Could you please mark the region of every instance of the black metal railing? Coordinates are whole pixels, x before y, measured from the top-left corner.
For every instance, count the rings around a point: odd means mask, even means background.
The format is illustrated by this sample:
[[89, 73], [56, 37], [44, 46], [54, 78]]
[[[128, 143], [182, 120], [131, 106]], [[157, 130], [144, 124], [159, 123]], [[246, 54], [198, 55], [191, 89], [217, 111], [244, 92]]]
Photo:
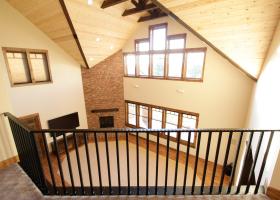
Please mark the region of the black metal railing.
[[[8, 117], [20, 160], [20, 165], [42, 192], [46, 195], [214, 195], [263, 193], [264, 189], [262, 181], [267, 158], [273, 137], [277, 130], [209, 129], [197, 129], [193, 130], [185, 129], [168, 130], [164, 129], [159, 130], [143, 129], [88, 129], [66, 130], [30, 130], [11, 114], [5, 113]], [[193, 132], [196, 136], [195, 147], [181, 143], [182, 138], [190, 142]], [[261, 165], [258, 174], [255, 173], [256, 163], [261, 159]], [[171, 139], [173, 132], [178, 133], [175, 141]], [[257, 140], [256, 146], [252, 152], [253, 140]], [[161, 133], [166, 135], [166, 139], [160, 138]], [[249, 156], [253, 157], [251, 162], [247, 163]], [[265, 152], [260, 156], [261, 148]], [[270, 138], [264, 142], [264, 137]], [[49, 149], [52, 142], [52, 151]]]

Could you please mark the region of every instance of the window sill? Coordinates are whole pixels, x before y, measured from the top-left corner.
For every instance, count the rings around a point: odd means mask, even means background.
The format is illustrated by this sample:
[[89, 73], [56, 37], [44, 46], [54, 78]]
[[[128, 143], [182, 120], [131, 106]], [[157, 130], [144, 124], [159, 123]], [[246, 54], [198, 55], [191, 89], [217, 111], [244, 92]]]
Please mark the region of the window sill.
[[167, 77], [156, 77], [140, 76], [134, 76], [126, 75], [123, 77], [130, 78], [137, 78], [148, 79], [163, 80], [181, 81], [192, 82], [198, 82], [203, 83], [203, 79], [193, 79], [187, 78], [189, 79], [183, 78]]

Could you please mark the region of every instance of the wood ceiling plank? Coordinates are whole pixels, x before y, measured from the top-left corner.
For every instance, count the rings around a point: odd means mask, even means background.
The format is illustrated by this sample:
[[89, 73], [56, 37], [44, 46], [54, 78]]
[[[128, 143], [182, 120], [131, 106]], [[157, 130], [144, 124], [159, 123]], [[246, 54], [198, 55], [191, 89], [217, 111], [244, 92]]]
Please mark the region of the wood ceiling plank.
[[192, 0], [188, 1], [182, 0], [156, 0], [163, 6], [169, 10], [181, 20], [204, 38], [207, 38], [207, 40], [244, 70], [252, 76], [258, 78], [260, 72], [268, 49], [278, 22], [280, 18], [280, 0], [260, 0], [256, 1], [246, 0]]
[[[8, 0], [9, 4], [19, 11], [19, 12], [47, 35], [71, 56], [80, 64], [84, 66], [86, 65], [78, 48], [65, 16], [61, 7], [59, 1], [55, 0], [41, 1], [43, 0]], [[55, 41], [58, 38], [64, 38], [63, 40]]]

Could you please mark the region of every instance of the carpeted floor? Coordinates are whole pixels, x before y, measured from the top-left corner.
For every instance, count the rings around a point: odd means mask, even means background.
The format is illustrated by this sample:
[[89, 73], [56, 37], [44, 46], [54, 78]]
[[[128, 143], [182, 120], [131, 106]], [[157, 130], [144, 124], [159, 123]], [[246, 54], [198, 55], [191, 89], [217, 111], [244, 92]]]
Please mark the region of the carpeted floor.
[[66, 196], [62, 197], [58, 196], [47, 197], [47, 196], [44, 197], [32, 182], [29, 178], [17, 164], [15, 164], [5, 169], [0, 170], [0, 199], [3, 200], [45, 200], [43, 199], [52, 200], [66, 199], [73, 200], [78, 199], [84, 200], [88, 199], [109, 200], [107, 199], [114, 200], [141, 199], [150, 200], [177, 199], [182, 200], [180, 199], [197, 200], [201, 199], [204, 200], [269, 200], [269, 198], [264, 195], [253, 195], [231, 196], [194, 196], [190, 197], [182, 196], [132, 196], [126, 197], [128, 196], [115, 197], [117, 196], [105, 197], [74, 197]]

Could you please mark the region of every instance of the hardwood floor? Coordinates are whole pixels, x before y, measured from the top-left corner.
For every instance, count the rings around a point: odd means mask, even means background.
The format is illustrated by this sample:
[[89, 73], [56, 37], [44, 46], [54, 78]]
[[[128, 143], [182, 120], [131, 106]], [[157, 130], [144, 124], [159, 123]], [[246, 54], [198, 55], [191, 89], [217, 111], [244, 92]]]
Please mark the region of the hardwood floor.
[[[57, 159], [54, 153], [50, 153], [50, 158], [52, 165], [54, 173], [55, 181], [57, 186], [62, 186], [61, 178], [59, 174], [59, 168], [58, 164]], [[209, 186], [211, 184], [212, 174], [214, 166], [213, 162], [208, 161], [207, 166], [207, 170], [205, 180], [205, 186]], [[51, 183], [51, 178], [47, 160], [47, 159], [43, 157], [42, 162], [44, 173], [48, 183]], [[203, 175], [205, 160], [200, 158], [198, 159], [197, 176], [200, 181]], [[216, 173], [214, 181], [214, 186], [219, 186], [222, 173], [222, 165], [217, 165]], [[180, 152], [178, 161], [181, 165], [185, 165], [186, 156], [186, 152]], [[146, 139], [139, 137], [139, 147], [145, 151], [146, 149]], [[167, 147], [161, 144], [159, 146], [159, 154], [165, 158]], [[169, 148], [169, 159], [176, 161], [176, 150]], [[194, 168], [195, 162], [195, 156], [189, 154], [189, 162], [188, 166], [191, 168]], [[156, 151], [156, 143], [152, 141], [149, 141], [149, 151], [155, 153]], [[136, 136], [129, 134], [129, 144], [134, 145], [136, 144]], [[115, 135], [108, 135], [108, 140], [110, 145], [111, 145], [110, 141], [115, 141]], [[125, 135], [118, 135], [119, 142], [125, 141]], [[60, 155], [61, 162], [65, 161], [66, 157], [65, 152]], [[229, 182], [229, 177], [225, 175], [224, 181], [224, 185], [227, 185]], [[104, 136], [98, 136], [98, 142], [104, 142], [105, 138]], [[95, 144], [94, 140], [90, 136], [89, 140], [89, 144]], [[70, 187], [70, 182], [69, 179], [65, 181], [65, 185]], [[111, 165], [111, 173], [114, 173]], [[69, 153], [73, 152], [75, 150], [70, 150]], [[140, 165], [145, 165], [145, 163], [140, 163]], [[183, 174], [178, 174], [178, 176], [183, 176]], [[188, 174], [188, 176], [193, 176], [193, 174]], [[136, 173], [136, 168], [135, 171], [130, 173]], [[122, 153], [121, 156], [125, 156]], [[162, 173], [161, 176], [165, 176]], [[64, 172], [65, 174], [65, 169]]]

